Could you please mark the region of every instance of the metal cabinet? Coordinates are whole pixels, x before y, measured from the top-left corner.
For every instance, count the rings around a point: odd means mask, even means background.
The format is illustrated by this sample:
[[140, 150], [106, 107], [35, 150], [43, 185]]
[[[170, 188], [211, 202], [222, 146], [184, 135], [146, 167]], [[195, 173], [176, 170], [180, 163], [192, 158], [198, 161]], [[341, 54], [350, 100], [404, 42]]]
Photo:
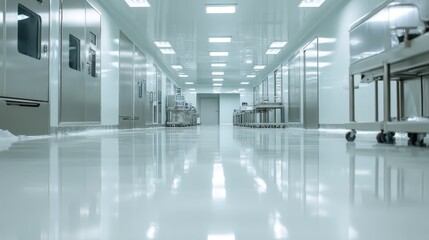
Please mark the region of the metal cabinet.
[[60, 120], [62, 123], [71, 122], [99, 122], [101, 118], [100, 110], [101, 102], [100, 59], [100, 48], [101, 18], [99, 13], [89, 4], [84, 0], [75, 0], [71, 1], [62, 1], [62, 60], [61, 69]]

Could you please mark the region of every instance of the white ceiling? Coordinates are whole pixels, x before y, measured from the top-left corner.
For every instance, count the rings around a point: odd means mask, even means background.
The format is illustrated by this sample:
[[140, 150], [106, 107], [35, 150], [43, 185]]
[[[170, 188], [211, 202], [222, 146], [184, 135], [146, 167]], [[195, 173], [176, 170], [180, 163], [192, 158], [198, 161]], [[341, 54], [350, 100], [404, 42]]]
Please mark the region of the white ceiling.
[[[149, 0], [151, 8], [129, 8], [124, 0], [104, 0], [99, 2], [116, 12], [135, 32], [135, 36], [142, 37], [147, 44], [146, 48], [163, 64], [171, 76], [178, 76], [178, 71], [171, 69], [172, 64], [181, 64], [184, 68], [180, 73], [188, 74], [189, 78], [177, 78], [179, 82], [195, 82], [194, 87], [212, 86], [212, 70], [211, 63], [220, 62], [226, 62], [228, 67], [214, 69], [225, 72], [223, 87], [240, 87], [241, 81], [256, 81], [265, 75], [282, 56], [286, 55], [290, 44], [299, 40], [301, 35], [305, 33], [327, 12], [337, 4], [349, 0], [328, 0], [319, 8], [297, 8], [301, 0]], [[235, 14], [205, 14], [205, 4], [237, 4], [237, 10]], [[272, 41], [288, 41], [289, 43], [279, 55], [266, 55], [265, 53]], [[163, 55], [155, 45], [153, 41], [169, 41], [176, 52], [176, 55]], [[209, 43], [208, 38], [215, 36], [232, 36], [232, 43]], [[246, 75], [254, 73], [253, 67], [258, 64], [268, 65], [266, 70], [258, 73], [257, 78], [251, 79], [246, 78]], [[209, 51], [229, 51], [229, 57], [209, 57]]]

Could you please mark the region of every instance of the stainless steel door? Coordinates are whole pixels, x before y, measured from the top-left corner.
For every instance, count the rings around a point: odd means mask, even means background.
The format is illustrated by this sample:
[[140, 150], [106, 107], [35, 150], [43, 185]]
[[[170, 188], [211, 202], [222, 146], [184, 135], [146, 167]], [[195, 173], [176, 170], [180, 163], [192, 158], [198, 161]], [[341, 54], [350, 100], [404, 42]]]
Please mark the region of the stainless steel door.
[[134, 127], [141, 128], [145, 126], [145, 105], [144, 107], [146, 101], [145, 96], [146, 74], [146, 58], [144, 54], [140, 50], [136, 48], [134, 54], [134, 83], [135, 89], [134, 94], [135, 92], [134, 102], [135, 100], [134, 109]]
[[204, 125], [219, 125], [219, 97], [215, 98], [201, 98], [201, 124]]
[[0, 96], [3, 96], [4, 94], [5, 89], [4, 88], [5, 73], [4, 64], [4, 46], [5, 42], [3, 33], [4, 31], [4, 20], [3, 22], [4, 16], [4, 10], [5, 0], [0, 0], [0, 46]]
[[8, 61], [4, 63], [7, 70], [4, 76], [4, 90], [3, 97], [41, 101], [47, 102], [48, 98], [49, 76], [48, 71], [49, 21], [50, 2], [47, 0], [10, 0], [6, 2], [6, 10], [7, 14], [4, 26], [6, 27], [5, 58]]
[[311, 129], [319, 129], [319, 84], [318, 53], [318, 38], [315, 38], [304, 50], [304, 128]]
[[85, 57], [86, 67], [84, 72], [85, 78], [86, 99], [85, 108], [85, 120], [91, 122], [101, 122], [101, 82], [100, 71], [101, 67], [100, 56], [101, 56], [100, 51], [101, 25], [101, 16], [92, 6], [86, 3], [86, 27], [85, 31], [86, 37], [86, 45], [83, 53]]
[[62, 6], [62, 50], [61, 93], [60, 122], [85, 122], [85, 116], [85, 59], [84, 55], [85, 51], [85, 3], [81, 0], [77, 0], [73, 1], [63, 1]]
[[134, 99], [133, 90], [133, 44], [121, 31], [120, 35], [119, 48], [119, 98], [119, 128], [133, 128], [133, 97]]

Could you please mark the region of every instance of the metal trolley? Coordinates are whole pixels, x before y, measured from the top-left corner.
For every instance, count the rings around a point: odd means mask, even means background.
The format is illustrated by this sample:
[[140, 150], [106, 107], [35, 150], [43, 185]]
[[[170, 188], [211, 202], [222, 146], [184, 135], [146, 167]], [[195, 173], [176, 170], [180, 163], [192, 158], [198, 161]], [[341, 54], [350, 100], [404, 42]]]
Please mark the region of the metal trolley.
[[279, 101], [270, 102], [268, 101], [261, 101], [250, 109], [243, 109], [234, 111], [234, 125], [239, 126], [249, 127], [256, 128], [285, 128], [286, 124], [284, 118], [284, 109], [283, 104]]
[[[346, 134], [347, 141], [354, 141], [358, 130], [380, 131], [376, 138], [378, 143], [385, 143], [392, 144], [396, 141], [394, 137], [396, 132], [408, 132], [409, 145], [420, 146], [425, 146], [424, 139], [429, 129], [429, 120], [426, 115], [425, 108], [428, 103], [427, 93], [423, 90], [429, 81], [429, 20], [421, 17], [421, 10], [418, 5], [411, 3], [398, 4], [388, 0], [371, 13], [352, 26], [350, 31], [351, 49], [350, 81], [349, 85], [350, 111], [350, 123], [346, 124], [346, 128], [352, 130]], [[375, 122], [355, 122], [355, 84], [356, 78], [361, 78], [361, 82], [375, 84]], [[412, 80], [419, 82], [420, 90], [414, 93], [420, 95], [419, 109], [414, 119], [405, 117], [404, 108], [406, 101], [404, 93], [404, 83]], [[383, 121], [379, 121], [379, 83], [383, 84], [383, 105], [384, 117]], [[377, 43], [369, 43], [365, 47], [357, 46], [356, 39], [367, 39], [368, 37], [379, 38]], [[393, 18], [383, 24], [372, 21], [381, 15]], [[396, 116], [392, 116], [392, 96], [396, 98]], [[396, 83], [396, 93], [392, 94], [392, 83]], [[371, 36], [378, 29], [377, 36]], [[396, 14], [401, 10], [403, 14]], [[377, 48], [380, 51], [372, 51]]]

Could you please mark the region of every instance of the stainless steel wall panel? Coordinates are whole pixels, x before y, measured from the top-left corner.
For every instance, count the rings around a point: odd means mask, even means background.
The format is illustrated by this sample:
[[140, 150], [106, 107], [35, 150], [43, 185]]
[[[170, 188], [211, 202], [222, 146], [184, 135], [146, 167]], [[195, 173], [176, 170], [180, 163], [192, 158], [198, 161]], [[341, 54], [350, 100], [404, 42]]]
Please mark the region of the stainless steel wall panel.
[[101, 38], [101, 16], [92, 6], [86, 3], [86, 33], [85, 31], [86, 39], [86, 45], [84, 50], [84, 54], [86, 63], [85, 76], [86, 101], [85, 106], [85, 120], [91, 122], [101, 122], [101, 76], [100, 72], [101, 66], [100, 56], [101, 56], [100, 50]]
[[304, 50], [304, 128], [311, 129], [319, 129], [319, 87], [318, 50], [318, 40], [316, 37]]
[[[60, 122], [85, 122], [85, 78], [84, 74], [85, 62], [84, 56], [85, 42], [85, 6], [83, 0], [76, 0], [74, 1], [63, 1], [62, 6], [62, 64], [61, 69]], [[71, 55], [74, 53], [78, 54], [77, 64], [73, 67]], [[79, 41], [78, 46], [71, 45], [71, 37], [75, 38]], [[78, 47], [81, 49], [74, 49]]]
[[4, 55], [7, 60], [4, 64], [7, 69], [4, 80], [4, 92], [1, 96], [5, 97], [41, 101], [48, 102], [49, 77], [48, 64], [49, 30], [49, 14], [50, 8], [49, 1], [43, 1], [43, 3], [33, 0], [14, 0], [12, 1], [6, 1], [6, 5], [5, 12], [7, 12], [4, 24], [6, 28], [5, 50]]
[[301, 122], [301, 56], [298, 54], [289, 60], [289, 98], [288, 113], [289, 111], [288, 118], [289, 116], [288, 122], [299, 123]]
[[119, 43], [119, 88], [119, 128], [133, 128], [133, 101], [134, 97], [133, 82], [133, 69], [134, 47], [132, 42], [128, 38], [128, 37], [121, 33]]

